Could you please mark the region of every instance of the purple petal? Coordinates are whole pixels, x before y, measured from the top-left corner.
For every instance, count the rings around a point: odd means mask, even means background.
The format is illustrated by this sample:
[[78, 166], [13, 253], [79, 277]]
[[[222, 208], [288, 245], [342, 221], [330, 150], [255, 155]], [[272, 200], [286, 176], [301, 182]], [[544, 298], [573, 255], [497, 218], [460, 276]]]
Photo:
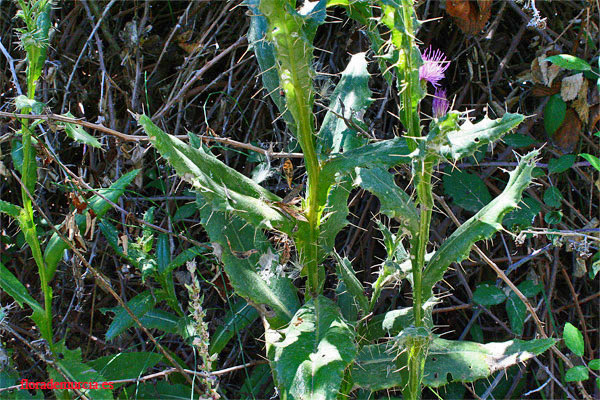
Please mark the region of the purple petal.
[[450, 65], [443, 52], [439, 50], [432, 51], [431, 45], [422, 55], [423, 65], [419, 69], [419, 75], [420, 79], [428, 81], [436, 88], [439, 86], [439, 81], [445, 77], [444, 73]]
[[449, 103], [446, 96], [446, 91], [443, 89], [436, 89], [434, 96], [432, 107], [432, 111], [434, 118], [439, 118], [447, 114], [449, 107]]

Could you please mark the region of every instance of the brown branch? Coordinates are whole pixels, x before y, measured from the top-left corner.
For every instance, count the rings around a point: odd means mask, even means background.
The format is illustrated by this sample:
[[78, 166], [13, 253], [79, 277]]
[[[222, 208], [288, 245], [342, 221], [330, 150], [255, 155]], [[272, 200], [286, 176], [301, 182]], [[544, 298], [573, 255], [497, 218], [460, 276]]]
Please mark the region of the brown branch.
[[[54, 114], [37, 115], [21, 114], [0, 111], [0, 117], [51, 121], [55, 121], [80, 125], [84, 127], [102, 132], [118, 138], [124, 141], [143, 142], [149, 141], [149, 136], [133, 135], [126, 134], [112, 129], [99, 124], [92, 123], [81, 119], [72, 118]], [[203, 135], [197, 135], [201, 140], [216, 142], [235, 147], [259, 153], [271, 158], [303, 158], [303, 153], [298, 153], [273, 152], [250, 144], [236, 141], [232, 139]], [[172, 135], [181, 140], [187, 140], [190, 138], [186, 135]]]

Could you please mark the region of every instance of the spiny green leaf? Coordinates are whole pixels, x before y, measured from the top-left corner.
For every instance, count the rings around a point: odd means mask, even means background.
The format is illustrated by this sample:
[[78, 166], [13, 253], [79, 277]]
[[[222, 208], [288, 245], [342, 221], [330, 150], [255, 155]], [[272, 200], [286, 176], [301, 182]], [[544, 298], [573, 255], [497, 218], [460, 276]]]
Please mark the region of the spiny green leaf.
[[[63, 122], [57, 122], [57, 124], [64, 127], [67, 134], [70, 138], [76, 141], [93, 147], [100, 148], [101, 146], [100, 142], [93, 136], [89, 134], [83, 129], [81, 125]], [[74, 118], [74, 116], [69, 112], [64, 115], [65, 117]]]
[[324, 159], [329, 154], [341, 153], [341, 151], [356, 148], [350, 141], [356, 141], [357, 130], [349, 126], [344, 119], [358, 125], [363, 124], [361, 117], [373, 101], [371, 97], [371, 92], [368, 86], [369, 76], [365, 53], [359, 53], [352, 56], [346, 68], [343, 72], [340, 80], [329, 100], [329, 107], [317, 137], [317, 150]]
[[425, 369], [424, 384], [431, 387], [438, 387], [446, 384], [450, 381], [471, 382], [488, 376], [494, 372], [525, 361], [544, 352], [556, 343], [554, 339], [540, 339], [528, 341], [515, 340], [499, 343], [491, 343], [483, 345], [478, 343], [465, 341], [452, 341], [439, 338], [435, 338], [429, 348]]
[[[429, 347], [426, 360], [423, 384], [430, 387], [436, 388], [454, 381], [459, 382], [472, 382], [478, 379], [487, 377], [494, 372], [522, 362], [542, 353], [556, 343], [555, 339], [540, 339], [528, 341], [512, 340], [507, 342], [483, 344], [466, 341], [452, 341], [434, 337]], [[383, 344], [365, 346], [359, 353], [357, 361], [352, 370], [352, 376], [356, 387], [365, 387], [374, 390], [397, 388], [402, 384], [401, 374], [399, 370], [389, 366], [394, 366], [400, 350], [392, 345], [391, 341]]]
[[396, 351], [390, 344], [381, 344], [367, 345], [362, 347], [357, 356], [356, 361], [352, 368], [352, 378], [355, 388], [363, 388], [371, 391], [375, 391], [402, 387], [402, 378], [395, 365], [395, 361], [398, 355]]
[[393, 175], [388, 172], [385, 168], [377, 167], [372, 168], [362, 168], [358, 169], [355, 184], [367, 190], [378, 197], [381, 205], [380, 212], [400, 222], [402, 226], [412, 235], [416, 235], [418, 231], [419, 217], [416, 207], [408, 194], [407, 194], [395, 184]]
[[[220, 254], [220, 258], [230, 282], [237, 294], [244, 298], [264, 315], [273, 328], [279, 328], [288, 323], [300, 305], [294, 286], [288, 278], [275, 275], [269, 277], [269, 282], [259, 275], [257, 270], [260, 266], [261, 257], [273, 253], [270, 245], [261, 231], [247, 224], [242, 220], [234, 215], [228, 216], [221, 212], [212, 210], [208, 204], [200, 209], [201, 221], [215, 247], [219, 246], [216, 252]], [[272, 273], [276, 266], [272, 264], [270, 269], [265, 273]], [[202, 204], [202, 197], [197, 200]]]
[[275, 103], [287, 124], [295, 135], [296, 130], [293, 118], [291, 114], [286, 107], [285, 96], [279, 92], [280, 85], [278, 73], [275, 62], [275, 51], [273, 43], [266, 39], [267, 31], [267, 20], [261, 12], [258, 7], [260, 0], [246, 0], [244, 4], [249, 8], [251, 14], [250, 21], [250, 27], [248, 31], [248, 40], [250, 47], [254, 52], [260, 68], [263, 85], [267, 92]]
[[19, 215], [21, 211], [21, 207], [5, 201], [1, 200], [0, 201], [0, 213], [4, 213], [8, 215], [13, 218], [17, 218]]
[[304, 399], [336, 399], [346, 367], [353, 361], [357, 351], [354, 339], [354, 331], [342, 318], [339, 310], [333, 302], [324, 296], [319, 296], [308, 301], [296, 314], [286, 329], [280, 334], [271, 330], [267, 335], [267, 341], [270, 343], [268, 353], [271, 360], [274, 374], [283, 398]]
[[159, 128], [146, 116], [142, 114], [138, 121], [147, 133], [151, 142], [161, 154], [175, 169], [180, 176], [194, 187], [216, 210], [234, 212], [255, 226], [269, 228], [276, 228], [290, 234], [294, 223], [280, 211], [266, 201], [276, 202], [282, 199], [257, 184], [249, 178], [229, 167], [202, 149], [196, 149], [184, 143], [176, 137], [167, 134]]
[[[482, 120], [474, 124], [467, 119], [458, 129], [449, 131], [446, 140], [442, 140], [439, 145], [435, 146], [433, 144], [428, 146], [440, 147], [433, 150], [446, 159], [457, 161], [465, 157], [473, 155], [480, 147], [497, 140], [521, 123], [524, 119], [523, 115], [517, 114], [505, 113], [502, 118], [492, 120], [486, 117]], [[428, 136], [428, 141], [433, 143], [437, 140], [431, 132]], [[444, 119], [448, 119], [457, 114], [456, 112], [450, 112]]]
[[473, 245], [480, 240], [491, 237], [496, 231], [502, 228], [501, 223], [504, 215], [517, 206], [521, 199], [522, 193], [531, 181], [531, 174], [535, 164], [535, 159], [539, 152], [533, 151], [522, 157], [516, 169], [511, 172], [508, 182], [502, 193], [483, 208], [475, 215], [463, 224], [448, 238], [444, 242], [427, 264], [423, 274], [423, 299], [430, 299], [434, 284], [442, 279], [445, 271], [452, 262], [460, 262], [468, 256]]
[[369, 340], [377, 340], [382, 338], [395, 336], [408, 326], [414, 324], [413, 307], [405, 307], [399, 309], [386, 312], [381, 314], [377, 314], [368, 321], [365, 337]]
[[369, 302], [364, 293], [364, 288], [356, 276], [350, 260], [344, 257], [343, 260], [336, 252], [335, 254], [337, 261], [337, 270], [344, 282], [346, 288], [352, 296], [354, 301], [358, 303], [362, 312], [362, 315], [366, 315], [369, 311]]

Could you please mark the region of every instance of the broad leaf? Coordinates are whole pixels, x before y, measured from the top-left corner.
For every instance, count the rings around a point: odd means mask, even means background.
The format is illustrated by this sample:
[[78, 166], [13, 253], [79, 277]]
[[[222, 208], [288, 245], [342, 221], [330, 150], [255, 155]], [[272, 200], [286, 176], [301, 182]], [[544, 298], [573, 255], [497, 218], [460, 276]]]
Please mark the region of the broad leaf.
[[584, 343], [583, 336], [579, 329], [570, 323], [568, 321], [565, 325], [563, 332], [563, 339], [568, 348], [576, 355], [582, 357], [584, 354]]
[[560, 94], [556, 94], [551, 96], [545, 106], [544, 111], [544, 126], [547, 134], [550, 138], [556, 132], [563, 122], [565, 118], [566, 114], [566, 104], [562, 98]]
[[[261, 231], [254, 228], [234, 215], [228, 216], [221, 212], [214, 211], [206, 204], [200, 211], [201, 221], [209, 236], [231, 283], [237, 294], [244, 298], [261, 312], [275, 329], [288, 323], [299, 307], [299, 301], [297, 297], [296, 290], [288, 278], [279, 276], [275, 272], [277, 265], [274, 258], [268, 268], [263, 268], [263, 276], [259, 275], [261, 257], [273, 253], [270, 245]], [[199, 196], [198, 203], [202, 204], [202, 197]]]
[[577, 70], [584, 71], [591, 70], [591, 66], [584, 60], [575, 56], [568, 54], [560, 54], [552, 56], [546, 58], [545, 61], [551, 62], [565, 69], [570, 70]]
[[282, 398], [303, 399], [336, 399], [346, 367], [353, 361], [357, 351], [354, 339], [354, 331], [352, 327], [346, 324], [335, 304], [323, 295], [308, 301], [296, 314], [286, 329], [280, 332], [270, 331], [266, 337], [269, 343], [268, 354], [272, 363], [272, 367]]
[[443, 182], [444, 192], [453, 198], [453, 203], [471, 212], [477, 212], [493, 199], [483, 180], [476, 175], [455, 169], [450, 172], [448, 167], [446, 173], [443, 177]]
[[434, 338], [429, 348], [425, 369], [424, 384], [431, 387], [438, 387], [446, 384], [451, 381], [470, 382], [486, 377], [494, 372], [525, 361], [544, 352], [556, 343], [555, 339], [538, 339], [529, 341], [513, 340], [507, 342], [482, 344], [465, 341], [452, 341], [439, 338]]
[[506, 295], [501, 289], [496, 286], [488, 284], [482, 284], [478, 286], [473, 294], [473, 301], [478, 304], [486, 306], [490, 306], [500, 304], [506, 300]]
[[44, 309], [29, 293], [25, 286], [0, 262], [0, 288], [13, 298], [21, 308], [26, 304], [33, 309], [33, 313], [31, 316], [32, 320], [39, 326], [43, 326], [45, 324], [46, 318]]
[[535, 164], [535, 158], [540, 152], [533, 151], [522, 157], [516, 169], [511, 172], [508, 182], [502, 193], [483, 208], [475, 215], [463, 224], [448, 238], [444, 242], [427, 264], [423, 274], [423, 299], [430, 299], [435, 283], [442, 279], [445, 271], [452, 262], [459, 262], [467, 258], [473, 245], [477, 242], [490, 237], [498, 230], [502, 229], [501, 223], [504, 215], [517, 206], [521, 199], [522, 193], [532, 180], [531, 174]]
[[588, 369], [584, 366], [576, 366], [567, 370], [565, 374], [565, 381], [568, 382], [572, 382], [583, 381], [589, 379], [589, 373]]
[[[507, 342], [483, 344], [466, 341], [452, 341], [434, 337], [429, 347], [426, 360], [423, 384], [430, 387], [439, 387], [452, 382], [470, 382], [487, 377], [497, 371], [525, 361], [544, 352], [557, 342], [553, 339], [538, 339], [529, 341], [513, 340]], [[352, 375], [356, 387], [369, 387], [375, 383], [376, 390], [391, 389], [402, 383], [401, 374], [398, 370], [394, 369], [399, 350], [392, 346], [391, 342], [381, 344], [365, 346], [357, 358], [357, 364], [353, 366]], [[379, 371], [380, 378], [369, 371]]]
[[157, 382], [144, 382], [134, 385], [127, 389], [130, 398], [141, 400], [154, 400], [158, 399], [179, 400], [184, 400], [199, 399], [195, 395], [192, 387], [178, 383], [168, 382], [164, 380], [161, 380]]
[[366, 315], [369, 311], [369, 302], [364, 293], [364, 288], [356, 276], [350, 260], [345, 257], [342, 259], [336, 252], [335, 254], [337, 261], [337, 270], [344, 282], [346, 288], [352, 296], [353, 300], [358, 303], [362, 312], [362, 315]]
[[507, 299], [505, 304], [507, 315], [508, 316], [512, 331], [518, 336], [522, 336], [526, 315], [527, 317], [527, 309], [525, 305], [517, 295], [513, 292], [511, 292]]
[[[85, 363], [98, 371], [107, 381], [114, 381], [124, 379], [136, 379], [141, 377], [145, 371], [151, 368], [164, 359], [164, 355], [148, 352], [132, 352], [128, 353], [121, 353], [105, 356]], [[123, 384], [114, 384], [117, 387]]]
[[[457, 161], [465, 157], [473, 155], [477, 149], [481, 147], [497, 140], [521, 123], [524, 119], [524, 116], [517, 114], [505, 113], [502, 118], [492, 120], [486, 117], [482, 120], [474, 124], [467, 119], [458, 129], [449, 130], [445, 140], [438, 137], [441, 133], [443, 139], [444, 132], [432, 130], [427, 138], [427, 147], [433, 147], [436, 153], [449, 160]], [[455, 112], [451, 112], [441, 120], [440, 124], [447, 124], [456, 119], [459, 114]]]
[[243, 299], [239, 299], [227, 313], [223, 319], [224, 320], [223, 324], [219, 325], [213, 335], [211, 333], [209, 352], [211, 354], [218, 354], [227, 345], [234, 335], [238, 333], [258, 319], [260, 315], [256, 309], [250, 305]]
[[[54, 345], [54, 352], [62, 356], [56, 357], [54, 362], [61, 372], [55, 370], [48, 367], [50, 378], [57, 382], [70, 382], [76, 385], [80, 382], [86, 382], [92, 385], [92, 389], [87, 389], [81, 388], [79, 391], [83, 393], [88, 398], [92, 400], [97, 400], [113, 399], [112, 390], [107, 386], [103, 390], [102, 383], [107, 382], [107, 379], [95, 369], [82, 361], [81, 349], [70, 350], [67, 348], [63, 339], [61, 342]], [[74, 398], [76, 393], [70, 390], [70, 396], [66, 398]], [[57, 390], [57, 392], [66, 394], [68, 392], [61, 390]], [[58, 398], [64, 398], [61, 394]]]
[[[115, 315], [106, 333], [106, 340], [111, 340], [113, 339], [135, 324], [134, 321], [126, 310], [120, 306], [109, 309], [101, 309], [102, 312], [112, 311]], [[126, 303], [127, 305], [132, 312], [138, 319], [142, 317], [156, 305], [157, 300], [149, 291], [144, 291]]]
[[364, 141], [356, 138], [357, 130], [348, 125], [347, 121], [360, 126], [365, 126], [361, 118], [372, 102], [370, 90], [368, 86], [369, 76], [365, 53], [359, 53], [352, 56], [346, 68], [342, 73], [341, 79], [330, 97], [328, 111], [324, 119], [317, 137], [317, 150], [322, 158], [326, 159], [327, 155], [339, 153], [357, 147], [353, 142]]
[[143, 326], [149, 329], [157, 329], [169, 333], [178, 334], [186, 339], [186, 326], [187, 318], [178, 316], [169, 312], [156, 308], [145, 313], [139, 320]]
[[395, 184], [393, 175], [388, 172], [385, 168], [377, 167], [373, 168], [362, 168], [358, 169], [355, 184], [367, 190], [378, 197], [381, 205], [380, 212], [390, 217], [395, 219], [412, 235], [416, 235], [419, 228], [419, 216], [416, 208], [409, 195]]

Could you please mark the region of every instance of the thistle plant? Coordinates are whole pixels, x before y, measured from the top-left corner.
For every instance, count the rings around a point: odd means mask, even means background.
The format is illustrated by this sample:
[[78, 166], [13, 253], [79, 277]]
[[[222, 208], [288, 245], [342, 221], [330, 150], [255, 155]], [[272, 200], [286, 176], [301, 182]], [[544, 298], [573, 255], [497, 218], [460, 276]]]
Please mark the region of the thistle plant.
[[[449, 105], [440, 83], [449, 64], [441, 52], [430, 49], [421, 54], [414, 33], [418, 24], [411, 0], [305, 2], [298, 10], [294, 0], [247, 0], [252, 22], [248, 38], [260, 66], [263, 84], [302, 149], [307, 176], [306, 191], [299, 207], [283, 201], [280, 197], [218, 160], [205, 145], [189, 145], [159, 129], [146, 114], [137, 119], [158, 151], [197, 192], [201, 219], [216, 254], [237, 294], [258, 310], [265, 326], [266, 352], [281, 399], [342, 399], [355, 390], [401, 389], [405, 399], [419, 399], [424, 385], [435, 388], [453, 381], [470, 382], [543, 352], [554, 344], [553, 338], [486, 344], [441, 339], [433, 325], [431, 312], [437, 301], [434, 288], [451, 264], [466, 259], [475, 243], [492, 237], [501, 227], [503, 216], [516, 207], [532, 178], [537, 150], [521, 157], [502, 193], [450, 235], [433, 254], [427, 252], [434, 201], [432, 175], [439, 163], [455, 163], [497, 140], [524, 120], [522, 115], [507, 113], [499, 119], [485, 118], [474, 124], [458, 111], [448, 111]], [[353, 54], [328, 102], [330, 108], [318, 127], [314, 113], [313, 41], [317, 28], [326, 21], [326, 7], [343, 6], [349, 17], [365, 25], [383, 76], [398, 89], [402, 135], [389, 140], [369, 140], [362, 133], [368, 129], [361, 118], [372, 103], [366, 53]], [[380, 198], [381, 212], [400, 224], [394, 231], [378, 221], [387, 253], [369, 297], [349, 261], [334, 250], [335, 235], [347, 224], [349, 192], [358, 186]], [[293, 242], [306, 286], [300, 289], [279, 272], [280, 251], [266, 238], [269, 231], [287, 237]], [[407, 279], [411, 284], [413, 306], [373, 316], [382, 288]], [[336, 263], [339, 286], [335, 300], [325, 296], [325, 261], [328, 257]], [[415, 195], [410, 195], [396, 185], [391, 169], [401, 164], [410, 166]], [[434, 89], [433, 119], [425, 129], [420, 112], [420, 103], [430, 90], [429, 82]], [[265, 264], [274, 271], [265, 282]]]

